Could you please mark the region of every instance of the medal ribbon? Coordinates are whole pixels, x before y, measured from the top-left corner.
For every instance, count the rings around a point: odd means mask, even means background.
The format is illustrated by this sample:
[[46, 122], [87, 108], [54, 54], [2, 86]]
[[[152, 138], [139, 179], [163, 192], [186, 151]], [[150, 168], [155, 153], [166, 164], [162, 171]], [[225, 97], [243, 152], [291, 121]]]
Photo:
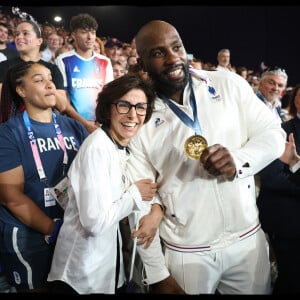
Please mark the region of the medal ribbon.
[[[38, 150], [37, 143], [36, 139], [32, 130], [30, 121], [28, 115], [27, 111], [24, 111], [23, 115], [23, 119], [27, 130], [27, 134], [29, 139], [32, 151], [36, 166], [41, 182], [47, 183], [47, 178], [45, 174]], [[65, 168], [68, 162], [68, 157], [64, 141], [63, 136], [58, 123], [57, 122], [55, 113], [52, 113], [53, 118], [54, 126], [59, 143], [61, 147], [64, 152], [63, 165], [63, 175], [65, 175]]]
[[193, 111], [193, 115], [194, 121], [172, 101], [168, 98], [162, 95], [160, 96], [169, 107], [184, 123], [186, 125], [194, 130], [196, 135], [201, 135], [202, 132], [199, 120], [198, 121], [197, 111], [197, 107], [194, 93], [192, 85], [192, 80], [190, 76], [189, 79], [189, 85], [191, 90], [190, 95], [190, 104], [192, 108]]

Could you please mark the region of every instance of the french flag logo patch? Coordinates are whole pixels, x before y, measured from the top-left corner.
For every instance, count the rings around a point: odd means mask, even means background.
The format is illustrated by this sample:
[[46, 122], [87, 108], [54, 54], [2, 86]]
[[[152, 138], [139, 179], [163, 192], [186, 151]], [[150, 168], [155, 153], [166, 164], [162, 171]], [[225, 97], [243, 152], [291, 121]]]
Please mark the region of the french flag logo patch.
[[165, 122], [166, 121], [159, 118], [156, 118], [155, 121], [155, 126], [156, 128]]

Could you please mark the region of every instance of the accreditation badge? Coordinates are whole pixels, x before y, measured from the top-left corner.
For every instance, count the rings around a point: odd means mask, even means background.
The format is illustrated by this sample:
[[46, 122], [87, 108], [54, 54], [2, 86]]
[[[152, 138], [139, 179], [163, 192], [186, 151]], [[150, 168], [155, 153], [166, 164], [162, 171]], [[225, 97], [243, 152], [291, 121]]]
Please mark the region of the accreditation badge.
[[56, 186], [52, 187], [49, 188], [50, 191], [53, 197], [61, 207], [65, 210], [68, 200], [68, 186], [69, 180], [68, 182], [68, 177], [64, 177]]

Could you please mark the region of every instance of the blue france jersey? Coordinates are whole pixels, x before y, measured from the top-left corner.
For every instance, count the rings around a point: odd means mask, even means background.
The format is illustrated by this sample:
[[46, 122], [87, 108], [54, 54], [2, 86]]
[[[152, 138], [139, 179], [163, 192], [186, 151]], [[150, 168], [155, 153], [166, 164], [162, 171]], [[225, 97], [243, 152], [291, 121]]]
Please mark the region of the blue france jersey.
[[56, 60], [56, 63], [64, 77], [64, 86], [69, 95], [71, 103], [77, 112], [86, 120], [95, 121], [95, 110], [97, 102], [96, 102], [98, 94], [102, 89], [105, 84], [113, 80], [113, 71], [110, 59], [107, 57], [94, 52], [92, 57], [85, 59], [78, 55], [74, 49], [58, 56]]

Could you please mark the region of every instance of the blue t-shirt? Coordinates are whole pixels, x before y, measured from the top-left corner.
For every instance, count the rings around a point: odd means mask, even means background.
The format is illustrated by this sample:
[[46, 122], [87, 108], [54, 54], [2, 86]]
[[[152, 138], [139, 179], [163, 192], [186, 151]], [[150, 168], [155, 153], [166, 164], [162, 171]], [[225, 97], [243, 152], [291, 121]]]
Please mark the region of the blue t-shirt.
[[[44, 190], [47, 186], [45, 183], [41, 182], [38, 173], [23, 118], [23, 114], [19, 114], [4, 123], [0, 124], [0, 172], [8, 171], [21, 165], [23, 166], [25, 183], [24, 186], [24, 193], [33, 201], [51, 218], [55, 218], [62, 217], [63, 211], [55, 201], [53, 205], [46, 207], [44, 197]], [[58, 183], [63, 177], [63, 159], [64, 153], [60, 146], [53, 123], [41, 123], [30, 119], [32, 129], [37, 142], [39, 153], [49, 187], [51, 187]], [[68, 164], [64, 173], [66, 173], [78, 150], [84, 139], [87, 137], [88, 133], [82, 124], [73, 119], [63, 115], [57, 115], [57, 123], [59, 124], [64, 140], [68, 156]], [[25, 225], [12, 215], [4, 206], [0, 206], [0, 220], [20, 227]]]

